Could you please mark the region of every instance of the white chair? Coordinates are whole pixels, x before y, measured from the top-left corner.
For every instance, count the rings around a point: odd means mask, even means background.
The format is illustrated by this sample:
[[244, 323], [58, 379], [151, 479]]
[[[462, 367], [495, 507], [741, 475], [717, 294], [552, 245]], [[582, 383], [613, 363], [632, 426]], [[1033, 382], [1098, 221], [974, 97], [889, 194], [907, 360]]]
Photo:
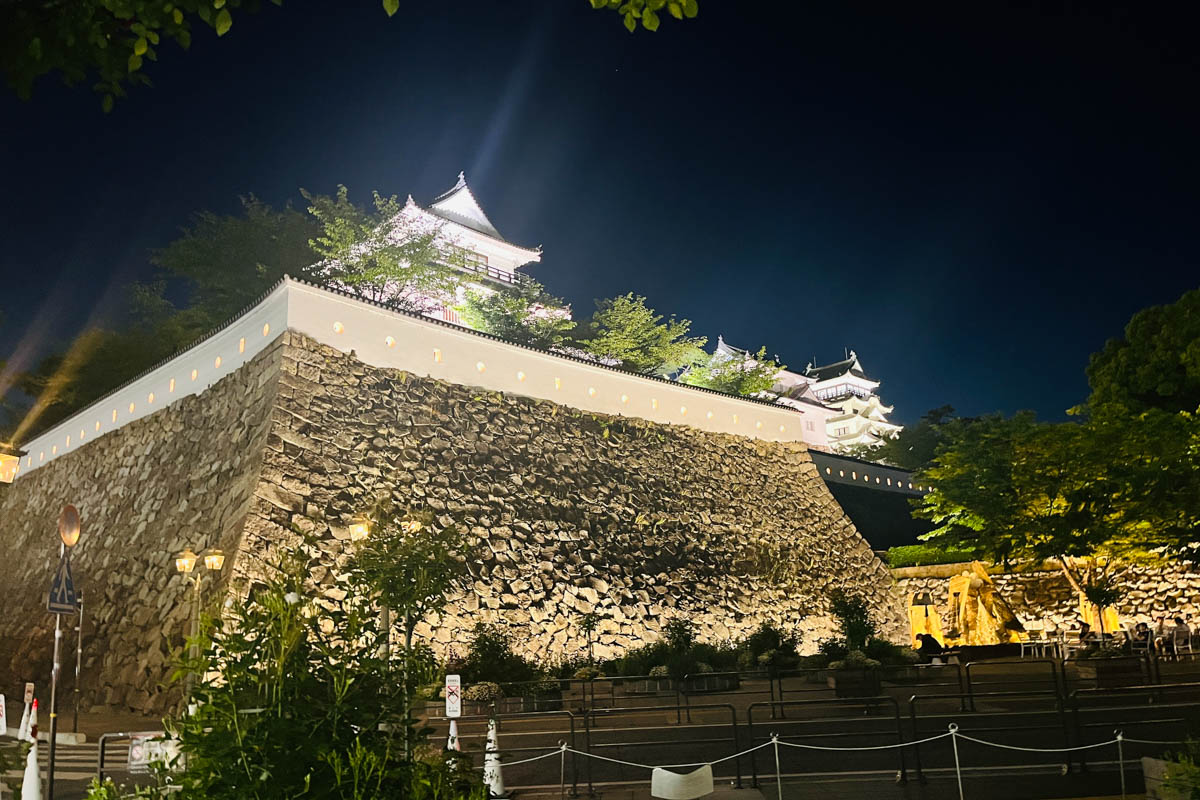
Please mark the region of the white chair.
[[1190, 631], [1177, 629], [1172, 632], [1172, 641], [1175, 654], [1177, 658], [1184, 653], [1191, 655], [1194, 653]]

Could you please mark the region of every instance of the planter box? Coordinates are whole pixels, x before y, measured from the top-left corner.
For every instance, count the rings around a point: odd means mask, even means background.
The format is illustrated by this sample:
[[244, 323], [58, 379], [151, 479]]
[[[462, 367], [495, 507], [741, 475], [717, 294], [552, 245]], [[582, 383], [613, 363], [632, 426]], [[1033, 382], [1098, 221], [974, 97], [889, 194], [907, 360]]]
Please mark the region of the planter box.
[[699, 675], [689, 677], [683, 687], [683, 691], [687, 693], [703, 693], [736, 691], [740, 685], [739, 677], [735, 675]]
[[1075, 662], [1080, 679], [1094, 681], [1097, 688], [1114, 688], [1141, 685], [1144, 681], [1141, 662], [1122, 659], [1089, 659]]
[[874, 697], [880, 695], [880, 687], [878, 674], [873, 669], [862, 669], [860, 670], [834, 670], [827, 677], [826, 681], [828, 686], [834, 690], [837, 697], [844, 698]]
[[645, 695], [664, 694], [675, 694], [675, 682], [672, 678], [650, 678], [624, 682], [624, 690], [626, 694], [641, 694]]
[[1145, 800], [1188, 800], [1199, 787], [1195, 784], [1167, 787], [1163, 785], [1167, 772], [1168, 762], [1162, 759], [1143, 757], [1141, 763], [1145, 785]]

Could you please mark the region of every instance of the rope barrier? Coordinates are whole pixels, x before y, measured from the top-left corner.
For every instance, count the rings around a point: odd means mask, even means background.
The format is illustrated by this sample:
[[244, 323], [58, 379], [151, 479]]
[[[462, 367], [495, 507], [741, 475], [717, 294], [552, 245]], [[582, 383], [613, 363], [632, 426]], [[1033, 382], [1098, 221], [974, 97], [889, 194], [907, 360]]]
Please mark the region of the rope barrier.
[[1001, 749], [1028, 752], [1036, 752], [1059, 753], [1093, 749], [1109, 746], [1118, 743], [1117, 739], [1093, 744], [1062, 748], [1033, 748], [1002, 744], [983, 740], [955, 732], [956, 737], [979, 744]]
[[952, 733], [945, 733], [920, 740], [909, 742], [904, 742], [886, 745], [853, 747], [829, 747], [814, 745], [808, 745], [783, 741], [778, 742], [783, 746], [804, 749], [826, 751], [865, 751], [886, 750], [919, 745], [948, 737]]

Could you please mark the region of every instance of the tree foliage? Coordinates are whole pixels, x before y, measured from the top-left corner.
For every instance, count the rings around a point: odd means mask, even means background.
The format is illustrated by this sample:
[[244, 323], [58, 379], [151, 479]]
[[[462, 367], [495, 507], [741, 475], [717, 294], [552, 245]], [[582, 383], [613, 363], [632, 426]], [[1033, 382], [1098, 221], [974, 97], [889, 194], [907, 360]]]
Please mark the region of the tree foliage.
[[756, 396], [771, 389], [780, 371], [787, 368], [767, 355], [765, 345], [755, 353], [739, 352], [733, 355], [715, 352], [704, 361], [690, 368], [679, 378], [682, 382], [741, 396]]
[[307, 215], [288, 207], [278, 211], [251, 196], [243, 198], [241, 215], [196, 214], [175, 240], [150, 254], [150, 262], [158, 268], [155, 280], [130, 286], [120, 326], [90, 328], [75, 338], [65, 350], [45, 357], [33, 368], [17, 377], [17, 387], [36, 401], [14, 433], [14, 438], [22, 439], [61, 420], [162, 360], [188, 346], [241, 311], [285, 274], [304, 275], [316, 257], [308, 242], [319, 230]]
[[[152, 86], [146, 70], [147, 62], [157, 61], [168, 41], [187, 51], [196, 28], [210, 29], [220, 38], [232, 29], [236, 15], [260, 9], [264, 0], [171, 0], [15, 0], [0, 4], [0, 69], [21, 98], [30, 98], [35, 81], [43, 75], [58, 74], [68, 85], [95, 77], [94, 89], [101, 94], [103, 111], [111, 111], [117, 98], [125, 97], [130, 85]], [[680, 20], [698, 15], [697, 0], [589, 0], [593, 8], [611, 10], [620, 14], [627, 30], [657, 30], [663, 11]], [[390, 17], [399, 10], [401, 0], [382, 0], [383, 11]], [[321, 7], [321, 13], [330, 13], [333, 7]], [[282, 0], [270, 0], [273, 5], [282, 6]]]
[[940, 445], [945, 442], [949, 427], [957, 423], [953, 407], [945, 405], [926, 412], [916, 425], [906, 426], [897, 436], [885, 438], [882, 443], [865, 451], [862, 457], [911, 471], [922, 469], [932, 463]]
[[702, 362], [706, 358], [702, 348], [706, 342], [705, 337], [688, 337], [691, 322], [687, 319], [677, 320], [673, 316], [664, 322], [662, 316], [646, 305], [646, 298], [630, 293], [597, 302], [597, 310], [585, 326], [586, 336], [578, 341], [580, 347], [595, 357], [620, 364], [628, 369], [645, 374], [671, 375], [686, 367]]
[[664, 12], [679, 20], [696, 17], [698, 13], [698, 0], [588, 0], [594, 9], [605, 9], [615, 11], [621, 15], [625, 26], [631, 33], [637, 30], [639, 22], [645, 30], [656, 31], [661, 23], [660, 15]]
[[349, 200], [347, 187], [340, 184], [334, 197], [301, 191], [310, 204], [309, 211], [321, 227], [311, 242], [312, 249], [323, 259], [312, 271], [323, 282], [376, 302], [421, 314], [436, 305], [452, 303], [464, 281], [465, 253], [449, 240], [439, 224], [431, 222], [415, 209], [408, 209], [394, 196], [386, 197], [374, 191], [372, 208], [356, 205]]
[[561, 299], [550, 296], [541, 284], [531, 279], [525, 279], [513, 286], [497, 290], [474, 287], [467, 289], [463, 303], [456, 307], [463, 322], [473, 329], [490, 333], [511, 342], [547, 349], [562, 345], [577, 324], [570, 318], [570, 310]]
[[1101, 351], [1091, 357], [1087, 371], [1091, 394], [1086, 405], [1092, 415], [1130, 416], [1152, 411], [1196, 413], [1200, 408], [1200, 288], [1185, 294], [1174, 304], [1147, 308], [1134, 315], [1126, 327], [1124, 337], [1110, 340]]

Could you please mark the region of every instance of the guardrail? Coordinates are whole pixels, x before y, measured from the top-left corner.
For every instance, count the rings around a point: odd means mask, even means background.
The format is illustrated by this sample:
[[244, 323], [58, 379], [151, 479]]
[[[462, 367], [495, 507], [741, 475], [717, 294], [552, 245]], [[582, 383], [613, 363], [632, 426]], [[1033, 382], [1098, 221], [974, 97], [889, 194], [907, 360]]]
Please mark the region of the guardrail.
[[[1056, 692], [1027, 691], [1023, 692], [986, 692], [951, 693], [939, 695], [913, 695], [909, 700], [909, 713], [911, 733], [914, 742], [923, 738], [931, 730], [923, 730], [920, 723], [922, 718], [918, 710], [919, 704], [940, 700], [958, 700], [959, 707], [957, 711], [950, 712], [942, 711], [926, 716], [924, 720], [935, 719], [943, 723], [949, 718], [956, 723], [968, 715], [975, 718], [1001, 719], [1034, 714], [1057, 714], [1065, 747], [1071, 746], [1071, 737], [1061, 696]], [[1018, 710], [992, 710], [978, 711], [977, 702], [981, 700], [1001, 701], [1022, 701], [1041, 699], [1052, 701], [1053, 708], [1031, 709], [1027, 704]], [[985, 729], [990, 732], [1004, 732], [1040, 730], [1051, 730], [1052, 726], [1023, 724], [1018, 726], [989, 726]], [[914, 757], [918, 778], [921, 782], [925, 781], [919, 745], [913, 745]], [[1070, 767], [1069, 753], [1066, 767]]]
[[[904, 744], [905, 738], [897, 701], [890, 696], [882, 695], [877, 697], [857, 698], [831, 698], [811, 700], [776, 701], [769, 703], [753, 703], [747, 709], [747, 748], [753, 748], [756, 743], [754, 713], [755, 709], [773, 706], [800, 708], [816, 708], [820, 707], [849, 708], [857, 710], [861, 707], [866, 717], [872, 709], [891, 704], [895, 731], [867, 730], [858, 730], [833, 733], [780, 736], [780, 740], [794, 740], [810, 738], [830, 739], [840, 736], [890, 736], [894, 733], [897, 745]], [[899, 782], [907, 782], [907, 766], [902, 746], [897, 748], [899, 763]], [[751, 755], [752, 786], [758, 789], [757, 751]], [[791, 719], [781, 724], [805, 724], [811, 720]], [[762, 741], [770, 741], [772, 737], [766, 736]], [[781, 721], [772, 717], [775, 722]]]

